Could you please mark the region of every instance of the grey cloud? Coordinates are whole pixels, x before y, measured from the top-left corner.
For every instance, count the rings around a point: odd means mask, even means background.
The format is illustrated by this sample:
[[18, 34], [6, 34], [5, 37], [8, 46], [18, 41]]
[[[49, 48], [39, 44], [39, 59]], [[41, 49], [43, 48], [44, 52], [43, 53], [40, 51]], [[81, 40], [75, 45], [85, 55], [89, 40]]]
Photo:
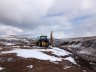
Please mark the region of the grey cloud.
[[46, 10], [49, 8], [52, 1], [50, 0], [46, 1], [42, 0], [34, 0], [36, 1], [32, 0], [0, 0], [0, 22], [1, 22], [7, 25], [20, 27], [23, 28], [29, 28], [27, 27], [31, 28], [30, 27], [38, 26], [40, 22], [40, 17], [41, 19], [42, 15], [46, 14]]
[[[70, 37], [85, 36], [96, 35], [95, 31], [96, 27], [96, 15], [96, 0], [0, 0], [0, 24], [2, 28], [1, 29], [0, 34], [3, 34], [2, 30], [4, 30], [4, 33], [7, 34], [7, 31], [9, 28], [9, 32], [12, 33], [32, 34], [37, 35], [45, 34], [49, 35], [50, 31], [54, 31], [55, 38], [56, 36], [57, 38]], [[83, 17], [84, 16], [90, 16], [89, 18], [81, 20], [80, 21], [79, 19], [80, 23], [76, 23], [76, 19], [79, 17]], [[73, 23], [69, 20], [74, 20], [75, 23]], [[92, 18], [91, 16], [92, 15]]]
[[[64, 27], [65, 29], [64, 29], [60, 32], [63, 32], [65, 35], [67, 32], [68, 37], [74, 37], [85, 36], [89, 36], [96, 35], [95, 30], [96, 32], [96, 20], [95, 22], [96, 18], [96, 8], [95, 4], [96, 6], [96, 1], [94, 0], [70, 0], [72, 1], [68, 0], [67, 1], [65, 0], [56, 0], [53, 6], [49, 11], [49, 14], [53, 13], [52, 14], [62, 13], [63, 11], [64, 15], [60, 16], [59, 18], [61, 17], [59, 24], [61, 25], [64, 24], [62, 25], [67, 25], [63, 23], [67, 22], [68, 25], [69, 23], [71, 27], [70, 29], [66, 29], [66, 28], [66, 26]], [[83, 20], [79, 19], [78, 20], [80, 21], [78, 24], [76, 19], [80, 17], [81, 17], [82, 19]], [[70, 22], [70, 20], [74, 20], [74, 23]], [[86, 19], [82, 17], [86, 16]], [[63, 22], [61, 22], [62, 18], [64, 22]], [[64, 21], [64, 17], [66, 20]], [[54, 16], [53, 17], [54, 19]]]

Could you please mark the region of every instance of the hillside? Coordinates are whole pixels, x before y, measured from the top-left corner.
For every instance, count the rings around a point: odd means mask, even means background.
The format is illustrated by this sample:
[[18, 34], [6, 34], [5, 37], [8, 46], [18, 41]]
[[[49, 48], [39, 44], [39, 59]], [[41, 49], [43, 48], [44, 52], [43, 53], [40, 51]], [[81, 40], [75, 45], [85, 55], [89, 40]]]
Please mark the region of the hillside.
[[[90, 67], [93, 67], [91, 69], [96, 71], [96, 36], [93, 37], [87, 37], [75, 38], [71, 38], [67, 40], [66, 40], [61, 44], [61, 48], [68, 51], [72, 53], [78, 57], [78, 60], [81, 60], [82, 59], [84, 62], [85, 63], [86, 61], [88, 65], [89, 63]], [[84, 64], [83, 65], [84, 67]], [[80, 59], [80, 58], [81, 58], [81, 59]]]
[[[94, 48], [85, 46], [86, 41], [89, 40], [90, 40], [89, 42], [95, 41], [95, 38], [85, 38], [87, 39], [79, 38], [73, 38], [64, 40], [56, 39], [54, 41], [55, 47], [53, 47], [49, 46], [48, 48], [44, 47], [40, 47], [36, 46], [36, 40], [33, 38], [22, 37], [16, 36], [2, 36], [4, 37], [0, 37], [0, 69], [1, 72], [94, 72], [95, 70], [96, 69], [92, 66], [96, 64], [94, 63], [96, 59], [95, 58], [95, 46]], [[90, 55], [90, 59], [89, 57]]]

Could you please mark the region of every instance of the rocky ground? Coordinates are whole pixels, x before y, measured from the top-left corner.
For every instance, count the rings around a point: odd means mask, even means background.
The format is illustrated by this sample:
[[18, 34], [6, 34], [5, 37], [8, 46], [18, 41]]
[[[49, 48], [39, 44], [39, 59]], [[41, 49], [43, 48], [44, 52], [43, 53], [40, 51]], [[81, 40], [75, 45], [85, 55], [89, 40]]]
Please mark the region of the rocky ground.
[[[69, 56], [67, 56], [71, 54], [70, 53], [58, 48], [53, 47], [55, 48], [54, 49], [52, 48], [48, 48], [48, 49], [36, 47], [31, 47], [33, 48], [1, 48], [0, 51], [0, 72], [92, 72], [88, 70], [87, 69], [82, 67], [76, 63], [75, 63], [76, 61], [72, 58]], [[37, 56], [38, 54], [38, 52], [40, 52], [39, 54], [43, 55], [41, 57], [40, 55], [38, 56]], [[35, 54], [37, 53], [37, 55]], [[33, 55], [34, 54], [36, 55]]]

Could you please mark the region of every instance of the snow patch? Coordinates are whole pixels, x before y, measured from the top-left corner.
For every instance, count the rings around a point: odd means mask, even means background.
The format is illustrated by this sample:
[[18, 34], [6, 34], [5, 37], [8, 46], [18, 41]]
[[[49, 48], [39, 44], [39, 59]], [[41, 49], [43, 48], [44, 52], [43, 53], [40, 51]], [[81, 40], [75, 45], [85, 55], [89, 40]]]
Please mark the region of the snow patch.
[[86, 70], [82, 70], [84, 72], [88, 72]]
[[76, 45], [75, 44], [69, 45], [67, 46], [70, 47], [79, 48], [81, 45], [81, 43], [80, 43]]
[[53, 57], [55, 56], [50, 56], [46, 54], [43, 54], [45, 53], [38, 51], [40, 50], [34, 49], [29, 49], [31, 50], [25, 49], [17, 49], [10, 51], [2, 52], [2, 54], [11, 53], [16, 53], [18, 57], [19, 56], [26, 58], [34, 58], [42, 60], [46, 60], [55, 61], [61, 61], [61, 58]]
[[53, 62], [54, 64], [58, 64], [58, 62]]
[[59, 56], [63, 56], [71, 54], [71, 53], [68, 52], [62, 49], [55, 47], [50, 47], [53, 49], [42, 49], [39, 51], [48, 51], [46, 52], [51, 51], [52, 53], [53, 54]]
[[0, 71], [1, 71], [5, 68], [0, 67]]
[[8, 46], [14, 45], [13, 44], [13, 43], [3, 43]]
[[68, 69], [72, 67], [73, 66], [66, 66], [62, 69]]
[[64, 59], [67, 60], [75, 64], [77, 64], [75, 60], [73, 60], [75, 59], [71, 57], [68, 57]]
[[[18, 56], [26, 58], [35, 58], [41, 60], [48, 60], [52, 62], [58, 61], [62, 61], [62, 59], [67, 60], [75, 64], [76, 64], [75, 60], [71, 57], [63, 58], [60, 56], [65, 56], [70, 54], [72, 54], [62, 49], [55, 47], [51, 47], [51, 49], [46, 48], [48, 49], [16, 49], [9, 51], [5, 51], [1, 52], [2, 54], [11, 53], [16, 53], [17, 55]], [[45, 53], [42, 52], [44, 51], [51, 52], [53, 54], [59, 56], [57, 57], [53, 56], [45, 54]]]
[[30, 66], [26, 66], [29, 68], [33, 68], [33, 65], [28, 65]]

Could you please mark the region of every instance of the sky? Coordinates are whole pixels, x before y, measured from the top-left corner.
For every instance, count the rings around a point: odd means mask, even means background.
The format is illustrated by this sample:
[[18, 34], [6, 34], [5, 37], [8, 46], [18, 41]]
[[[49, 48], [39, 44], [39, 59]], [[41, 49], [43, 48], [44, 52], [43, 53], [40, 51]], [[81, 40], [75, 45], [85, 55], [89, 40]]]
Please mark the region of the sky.
[[47, 35], [49, 36], [51, 31], [53, 31], [55, 39], [56, 38], [70, 38], [75, 37], [92, 36], [96, 36], [96, 0], [0, 0], [0, 35], [31, 35], [33, 37], [41, 35]]

